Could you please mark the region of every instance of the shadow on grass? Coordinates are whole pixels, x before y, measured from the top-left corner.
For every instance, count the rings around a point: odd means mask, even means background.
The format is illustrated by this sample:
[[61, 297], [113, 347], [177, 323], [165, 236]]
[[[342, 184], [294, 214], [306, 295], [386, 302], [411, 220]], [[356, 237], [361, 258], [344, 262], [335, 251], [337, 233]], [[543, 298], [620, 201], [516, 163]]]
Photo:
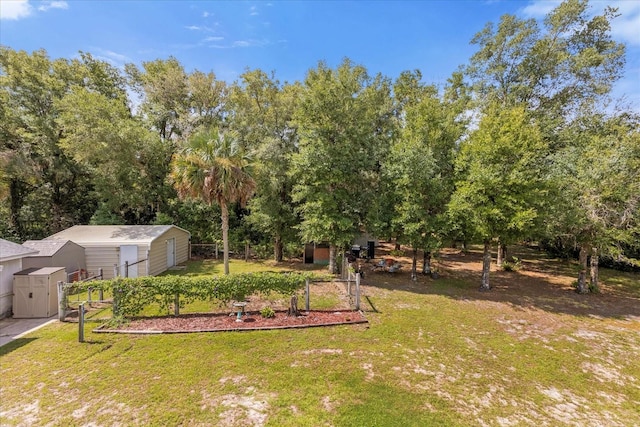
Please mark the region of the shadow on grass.
[[3, 356], [28, 344], [36, 340], [38, 338], [16, 338], [11, 341], [0, 347], [0, 356]]
[[423, 294], [442, 295], [453, 299], [503, 302], [519, 309], [538, 309], [550, 312], [574, 315], [619, 319], [640, 318], [640, 274], [623, 272], [600, 268], [601, 292], [597, 294], [576, 294], [573, 285], [577, 277], [578, 265], [572, 261], [548, 258], [544, 253], [525, 247], [513, 247], [509, 255], [518, 257], [523, 264], [520, 270], [511, 272], [498, 270], [494, 262], [491, 267], [490, 280], [492, 289], [487, 292], [480, 291], [482, 256], [481, 250], [474, 248], [464, 253], [454, 250], [444, 250], [438, 260], [441, 277], [435, 280], [421, 275], [416, 282], [410, 279], [410, 262], [403, 258], [403, 270], [395, 274], [369, 272], [363, 281], [363, 285], [391, 290], [401, 290]]

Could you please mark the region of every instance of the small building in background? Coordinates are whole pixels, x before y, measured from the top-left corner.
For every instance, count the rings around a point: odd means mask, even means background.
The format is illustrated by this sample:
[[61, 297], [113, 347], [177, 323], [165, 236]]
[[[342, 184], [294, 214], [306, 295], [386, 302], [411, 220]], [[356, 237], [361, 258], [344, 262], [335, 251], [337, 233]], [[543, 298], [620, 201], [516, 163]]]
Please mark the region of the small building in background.
[[30, 249], [38, 251], [37, 255], [31, 255], [23, 259], [23, 269], [49, 267], [64, 267], [67, 275], [86, 269], [85, 248], [72, 241], [66, 240], [27, 240], [22, 245]]
[[24, 269], [23, 268], [22, 262], [25, 257], [37, 254], [37, 251], [0, 238], [0, 318], [8, 317], [12, 313], [13, 295], [13, 282], [14, 274]]
[[304, 256], [303, 261], [305, 264], [328, 265], [329, 263], [329, 244], [325, 243], [318, 243], [313, 242], [305, 244]]
[[13, 318], [47, 318], [58, 314], [58, 291], [57, 282], [65, 282], [67, 274], [64, 267], [45, 267], [41, 268], [30, 268], [14, 273]]
[[176, 265], [188, 260], [189, 254], [190, 232], [174, 225], [77, 225], [48, 237], [44, 241], [71, 241], [83, 247], [85, 251], [86, 267], [89, 276], [97, 275], [102, 268], [104, 279], [110, 279], [116, 276], [136, 277], [140, 276], [157, 275]]

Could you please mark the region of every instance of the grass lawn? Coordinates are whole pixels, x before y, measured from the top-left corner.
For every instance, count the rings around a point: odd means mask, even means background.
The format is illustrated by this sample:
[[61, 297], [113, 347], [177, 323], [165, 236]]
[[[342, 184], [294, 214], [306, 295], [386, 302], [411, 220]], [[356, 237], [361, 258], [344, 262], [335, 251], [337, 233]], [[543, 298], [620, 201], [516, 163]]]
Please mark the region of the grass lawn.
[[[493, 291], [478, 292], [481, 255], [475, 249], [464, 255], [449, 251], [438, 260], [442, 278], [410, 281], [407, 264], [399, 274], [366, 272], [363, 305], [370, 324], [311, 329], [140, 336], [93, 334], [89, 323], [83, 345], [77, 341], [77, 324], [55, 323], [0, 348], [0, 425], [95, 425], [364, 426], [419, 426], [520, 425], [625, 426], [640, 425], [640, 275], [602, 270], [603, 293], [599, 295], [578, 295], [571, 291], [573, 268], [568, 262], [547, 259], [537, 252], [522, 249], [517, 253], [524, 263], [521, 272], [492, 272]], [[219, 268], [219, 264], [203, 262], [181, 273], [203, 274]], [[278, 265], [236, 262], [232, 265], [274, 270]]]

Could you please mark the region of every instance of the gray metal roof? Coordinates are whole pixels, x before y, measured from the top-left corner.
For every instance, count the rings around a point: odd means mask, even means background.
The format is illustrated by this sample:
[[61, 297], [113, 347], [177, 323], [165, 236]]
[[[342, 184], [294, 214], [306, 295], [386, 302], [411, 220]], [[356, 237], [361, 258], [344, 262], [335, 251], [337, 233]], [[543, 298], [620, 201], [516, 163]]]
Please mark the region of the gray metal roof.
[[52, 256], [58, 252], [62, 248], [69, 243], [74, 244], [68, 240], [27, 240], [22, 245], [28, 248], [35, 250], [40, 252], [35, 256]]
[[65, 270], [65, 267], [34, 267], [26, 269], [13, 274], [16, 275], [49, 275], [53, 273], [57, 272], [61, 270]]
[[21, 258], [32, 255], [36, 255], [37, 251], [9, 241], [0, 238], [0, 261], [7, 261]]
[[83, 246], [88, 245], [96, 245], [104, 243], [118, 243], [122, 244], [133, 243], [150, 243], [170, 229], [175, 228], [189, 234], [187, 231], [173, 225], [77, 225], [46, 238], [45, 240], [69, 240]]

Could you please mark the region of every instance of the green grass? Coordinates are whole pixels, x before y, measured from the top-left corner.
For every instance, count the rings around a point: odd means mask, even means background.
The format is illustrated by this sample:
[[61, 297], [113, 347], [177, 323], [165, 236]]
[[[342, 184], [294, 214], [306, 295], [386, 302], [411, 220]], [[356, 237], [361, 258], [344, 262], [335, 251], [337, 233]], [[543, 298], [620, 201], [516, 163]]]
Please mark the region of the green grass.
[[[200, 276], [224, 274], [224, 265], [222, 260], [208, 259], [204, 260], [198, 260], [190, 261], [185, 264], [186, 268], [183, 270], [169, 270], [162, 275], [183, 275], [195, 277]], [[229, 264], [229, 269], [231, 274], [262, 272], [273, 272], [290, 271], [293, 269], [267, 261], [253, 261], [247, 262], [243, 260], [234, 259], [230, 259]]]
[[[525, 308], [497, 300], [498, 293], [478, 293], [477, 284], [454, 277], [399, 287], [378, 283], [363, 287], [368, 299], [362, 300], [370, 325], [235, 333], [139, 336], [96, 334], [90, 331], [99, 324], [89, 321], [86, 330], [87, 343], [77, 343], [77, 324], [55, 323], [0, 348], [0, 425], [161, 425], [373, 426], [561, 425], [640, 425], [640, 328], [638, 319], [578, 316], [537, 306]], [[618, 292], [632, 292], [625, 297], [639, 299], [638, 276], [606, 271], [602, 275]], [[218, 267], [204, 263], [186, 274], [204, 274]], [[599, 304], [616, 304], [596, 295], [584, 298]], [[273, 268], [258, 264], [248, 268]], [[369, 300], [375, 305], [376, 311], [366, 304]]]

